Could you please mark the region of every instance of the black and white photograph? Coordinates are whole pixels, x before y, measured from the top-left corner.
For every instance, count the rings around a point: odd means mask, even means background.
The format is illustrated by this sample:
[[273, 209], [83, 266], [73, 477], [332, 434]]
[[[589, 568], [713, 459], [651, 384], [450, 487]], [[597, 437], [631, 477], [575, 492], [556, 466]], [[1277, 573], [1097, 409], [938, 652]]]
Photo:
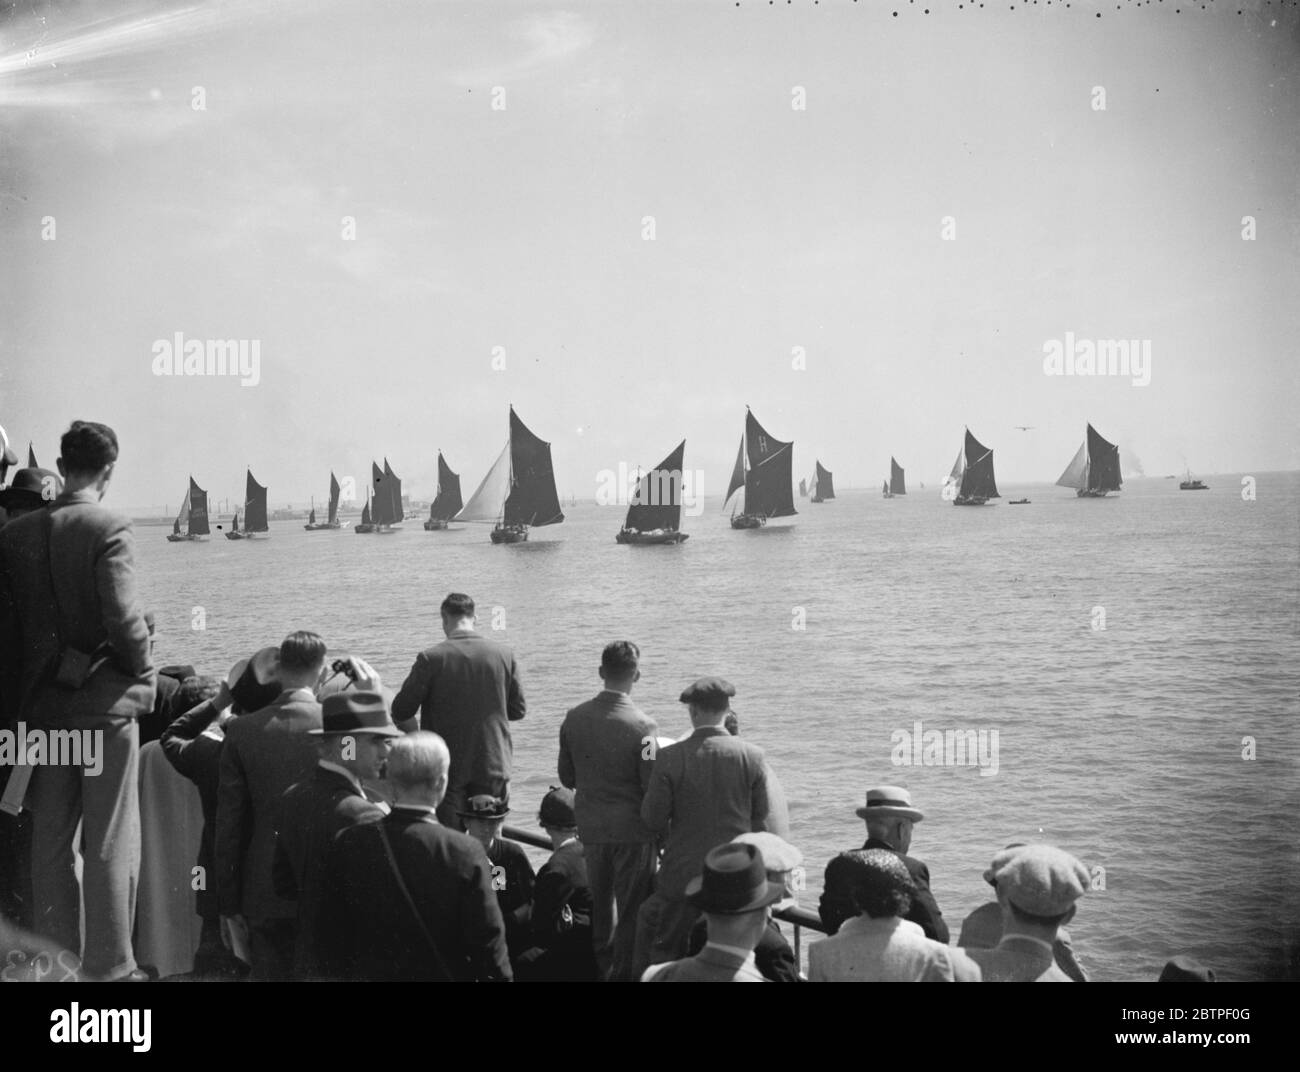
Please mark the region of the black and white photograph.
[[[1300, 0], [437, 0], [3, 0], [0, 25], [0, 978], [93, 985], [40, 994], [22, 1032], [35, 1048], [180, 1052], [187, 982], [277, 984], [198, 991], [209, 1009], [256, 1011], [269, 992], [321, 1012], [309, 984], [387, 982], [549, 982], [543, 1007], [566, 1008], [562, 984], [625, 982], [1275, 983], [1300, 978]], [[1251, 1049], [1255, 993], [1119, 986], [1069, 1001], [1024, 997], [1035, 1021], [1080, 1024], [1080, 1050]], [[1007, 1000], [959, 991], [936, 1007], [973, 1027], [1009, 1014]]]

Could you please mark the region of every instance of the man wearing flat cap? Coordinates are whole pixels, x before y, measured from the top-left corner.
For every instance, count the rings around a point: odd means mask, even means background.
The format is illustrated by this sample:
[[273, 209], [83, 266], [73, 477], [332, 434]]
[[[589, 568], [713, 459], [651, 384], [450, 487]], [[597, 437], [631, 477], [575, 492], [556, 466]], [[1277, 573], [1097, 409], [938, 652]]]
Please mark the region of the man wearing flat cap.
[[272, 878], [276, 895], [297, 903], [297, 920], [292, 977], [309, 980], [320, 975], [315, 939], [321, 893], [320, 876], [328, 846], [341, 830], [359, 823], [381, 819], [386, 811], [368, 795], [362, 780], [381, 778], [391, 740], [402, 735], [392, 722], [383, 695], [372, 691], [344, 691], [327, 697], [322, 706], [322, 727], [306, 731], [318, 738], [319, 760], [311, 775], [287, 789], [280, 800]]
[[681, 694], [680, 701], [688, 705], [694, 730], [687, 738], [658, 750], [650, 783], [641, 807], [642, 820], [665, 844], [654, 893], [642, 904], [638, 917], [633, 968], [639, 976], [645, 967], [682, 957], [700, 909], [687, 898], [687, 886], [700, 875], [707, 853], [745, 833], [765, 830], [769, 809], [762, 749], [728, 733], [723, 724], [735, 689], [729, 682], [715, 676], [698, 679]]
[[[927, 937], [945, 944], [949, 941], [949, 931], [930, 888], [930, 876], [927, 866], [921, 861], [906, 854], [910, 847], [913, 825], [923, 819], [923, 814], [913, 806], [909, 791], [899, 786], [878, 786], [867, 790], [865, 806], [856, 810], [856, 814], [865, 820], [868, 834], [863, 850], [879, 849], [894, 852], [907, 868], [915, 887], [910, 899], [911, 906], [905, 918], [919, 925]], [[824, 891], [819, 905], [822, 921], [829, 934], [834, 934], [845, 920], [857, 914], [842, 854], [828, 863], [824, 876]]]
[[762, 854], [753, 844], [733, 843], [715, 848], [705, 856], [701, 874], [693, 878], [685, 887], [685, 897], [696, 910], [703, 913], [707, 922], [708, 940], [703, 949], [695, 956], [649, 966], [640, 978], [644, 982], [766, 982], [755, 961], [754, 949], [764, 933], [772, 906], [786, 895], [784, 885], [769, 880]]
[[980, 965], [985, 982], [1072, 982], [1071, 978], [1055, 964], [1053, 946], [1059, 928], [1075, 916], [1076, 902], [1087, 890], [1091, 878], [1083, 864], [1071, 855], [1050, 845], [1021, 845], [998, 852], [984, 878], [995, 886], [1003, 914], [1003, 935], [995, 949], [965, 949], [966, 954]]

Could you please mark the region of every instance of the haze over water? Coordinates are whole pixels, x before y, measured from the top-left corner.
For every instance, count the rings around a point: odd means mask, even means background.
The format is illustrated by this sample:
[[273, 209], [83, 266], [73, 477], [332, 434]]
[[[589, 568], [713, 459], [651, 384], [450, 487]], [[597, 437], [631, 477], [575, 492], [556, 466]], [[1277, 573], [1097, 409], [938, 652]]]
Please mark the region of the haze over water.
[[[721, 674], [736, 684], [742, 734], [764, 748], [790, 799], [793, 840], [805, 854], [809, 887], [799, 902], [815, 911], [825, 861], [865, 838], [855, 811], [872, 783], [904, 784], [927, 817], [915, 830], [912, 852], [929, 864], [936, 896], [956, 940], [962, 918], [990, 896], [980, 874], [1005, 842], [1038, 838], [1063, 846], [1104, 873], [1105, 889], [1087, 894], [1070, 929], [1077, 953], [1096, 980], [1154, 979], [1168, 956], [1190, 952], [1225, 979], [1278, 978], [1300, 921], [1294, 828], [1300, 793], [1297, 709], [1300, 692], [1300, 473], [1257, 473], [1257, 501], [1242, 501], [1239, 476], [1209, 476], [1210, 492], [1180, 492], [1172, 479], [1129, 480], [1118, 498], [1080, 501], [1065, 489], [1009, 484], [996, 507], [958, 509], [941, 500], [936, 486], [887, 502], [876, 493], [848, 492], [821, 506], [799, 499], [794, 527], [736, 533], [714, 499], [703, 516], [683, 519], [691, 538], [682, 547], [625, 547], [613, 543], [624, 509], [586, 504], [566, 508], [567, 520], [514, 547], [492, 546], [483, 525], [425, 534], [417, 517], [391, 537], [303, 531], [300, 523], [273, 523], [269, 540], [169, 545], [163, 528], [137, 528], [141, 600], [158, 615], [160, 662], [191, 662], [203, 673], [223, 674], [237, 658], [300, 627], [318, 630], [334, 652], [361, 654], [397, 688], [419, 649], [441, 639], [436, 605], [449, 590], [467, 590], [478, 602], [481, 630], [512, 645], [521, 665], [529, 715], [516, 725], [511, 822], [530, 827], [555, 771], [559, 724], [566, 709], [595, 693], [600, 649], [610, 639], [631, 638], [643, 647], [642, 678], [632, 697], [673, 737], [690, 730], [678, 692], [700, 674]], [[891, 733], [924, 729], [999, 731], [998, 769], [892, 766]], [[1256, 738], [1257, 759], [1241, 758], [1246, 736]], [[191, 630], [194, 607], [204, 608], [206, 630]], [[796, 444], [796, 472], [809, 460]], [[1105, 630], [1091, 627], [1103, 607]]]

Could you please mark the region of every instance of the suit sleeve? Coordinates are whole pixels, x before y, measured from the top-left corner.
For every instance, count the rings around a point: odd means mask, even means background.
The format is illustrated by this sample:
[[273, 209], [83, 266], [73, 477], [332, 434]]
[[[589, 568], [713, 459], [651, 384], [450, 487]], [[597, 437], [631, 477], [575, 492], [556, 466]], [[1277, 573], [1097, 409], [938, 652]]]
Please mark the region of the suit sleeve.
[[249, 838], [251, 823], [251, 809], [246, 775], [240, 759], [237, 741], [232, 733], [227, 738], [221, 751], [218, 793], [217, 824], [214, 851], [217, 873], [218, 911], [223, 915], [238, 915], [241, 910], [243, 857]]
[[767, 788], [767, 780], [760, 752], [756, 765], [756, 774], [752, 784], [751, 797], [751, 829], [755, 832], [762, 832], [768, 829], [767, 821], [770, 810], [770, 806]]
[[656, 760], [641, 807], [642, 820], [649, 829], [661, 837], [668, 833], [672, 811], [673, 797], [672, 784], [665, 764]]
[[179, 773], [192, 780], [194, 775], [193, 765], [187, 754], [188, 745], [212, 724], [219, 711], [212, 700], [206, 700], [176, 718], [163, 732], [160, 739], [160, 747], [172, 767]]
[[649, 743], [656, 742], [657, 736], [657, 724], [653, 719], [647, 718], [643, 724], [643, 734], [640, 744], [641, 750], [638, 765], [638, 772], [641, 790], [643, 797], [648, 790], [653, 772], [657, 750], [657, 743], [651, 748], [645, 747]]
[[561, 726], [559, 736], [560, 740], [557, 764], [557, 773], [561, 783], [564, 787], [572, 789], [576, 788], [576, 772], [568, 741], [567, 731], [567, 716]]
[[1075, 982], [1088, 982], [1087, 973], [1077, 959], [1067, 932], [1060, 928], [1053, 946], [1054, 959], [1058, 967]]
[[21, 624], [16, 608], [3, 553], [0, 549], [0, 651], [6, 652], [6, 656], [0, 663], [0, 722], [17, 718], [21, 697], [21, 675], [19, 654], [21, 650]]
[[498, 904], [497, 896], [492, 888], [491, 865], [482, 847], [476, 844], [469, 849], [463, 867], [463, 894], [460, 898], [461, 928], [471, 952], [473, 973], [476, 981], [512, 981], [513, 977], [508, 956], [504, 923]]
[[299, 893], [293, 863], [293, 855], [290, 844], [292, 837], [283, 818], [292, 811], [292, 787], [281, 796], [279, 803], [279, 813], [281, 820], [276, 825], [272, 872], [272, 886], [277, 896], [287, 900], [297, 900]]
[[828, 935], [834, 935], [845, 921], [858, 914], [846, 887], [841, 860], [837, 857], [829, 862], [825, 868], [822, 892], [819, 903], [819, 914]]
[[561, 868], [544, 867], [537, 877], [534, 890], [531, 923], [533, 942], [537, 947], [548, 948], [565, 934], [562, 923], [563, 909], [573, 895], [576, 888], [567, 872]]
[[509, 721], [517, 721], [523, 719], [526, 713], [526, 703], [520, 681], [519, 668], [512, 654], [510, 662], [507, 701], [507, 717]]
[[920, 863], [912, 876], [917, 888], [912, 910], [908, 918], [922, 927], [927, 937], [944, 944], [948, 944], [950, 936], [948, 928], [929, 886], [930, 878], [927, 865]]
[[320, 897], [315, 920], [315, 931], [310, 944], [316, 958], [315, 969], [322, 979], [341, 980], [348, 977], [349, 937], [351, 933], [347, 919], [345, 874], [340, 838], [336, 837], [327, 848], [320, 877]]
[[[392, 718], [395, 723], [403, 722], [420, 714], [433, 674], [431, 661], [423, 651], [417, 656], [411, 669], [392, 703]], [[426, 717], [433, 712], [425, 712]]]
[[96, 584], [103, 616], [102, 625], [121, 669], [137, 677], [148, 674], [152, 669], [147, 625], [136, 599], [133, 556], [134, 543], [130, 522], [122, 520], [109, 534], [97, 557], [95, 568]]
[[764, 939], [755, 948], [755, 963], [761, 974], [766, 978], [774, 982], [801, 982], [798, 966], [791, 947], [779, 930], [769, 921]]

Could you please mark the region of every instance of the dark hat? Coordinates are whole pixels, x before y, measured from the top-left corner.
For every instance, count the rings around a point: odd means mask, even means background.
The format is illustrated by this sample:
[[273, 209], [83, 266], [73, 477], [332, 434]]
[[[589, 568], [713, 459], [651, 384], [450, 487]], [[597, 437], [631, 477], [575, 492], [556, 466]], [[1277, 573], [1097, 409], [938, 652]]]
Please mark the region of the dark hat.
[[868, 790], [866, 794], [866, 807], [856, 809], [856, 813], [860, 818], [868, 819], [879, 816], [897, 816], [919, 823], [923, 818], [923, 814], [912, 806], [910, 794], [905, 788], [894, 786], [878, 786]]
[[21, 507], [38, 508], [49, 505], [63, 490], [63, 482], [57, 473], [41, 468], [23, 468], [15, 471], [11, 483], [0, 491], [0, 507], [9, 508]]
[[784, 884], [769, 881], [761, 852], [755, 845], [730, 843], [711, 850], [706, 857], [702, 874], [688, 882], [685, 891], [686, 901], [704, 912], [735, 915], [754, 911], [773, 904], [782, 899], [785, 893]]
[[169, 677], [183, 682], [186, 678], [196, 676], [196, 670], [192, 665], [184, 664], [176, 664], [162, 667], [158, 672], [159, 676]]
[[1169, 960], [1162, 971], [1158, 981], [1163, 982], [1181, 981], [1192, 982], [1216, 982], [1214, 971], [1201, 965], [1198, 961], [1188, 956], [1180, 955]]
[[504, 818], [509, 812], [505, 799], [488, 794], [477, 794], [468, 798], [465, 808], [455, 812], [459, 817], [467, 819], [481, 819], [492, 820]]
[[333, 695], [327, 698], [322, 706], [322, 728], [307, 731], [314, 735], [373, 735], [395, 737], [402, 737], [402, 731], [396, 728], [389, 715], [383, 696], [376, 692], [364, 691], [352, 691]]
[[698, 704], [711, 709], [719, 710], [725, 708], [730, 697], [736, 694], [734, 686], [723, 678], [710, 676], [697, 679], [680, 694], [680, 702], [686, 704]]
[[538, 818], [539, 825], [546, 827], [567, 828], [576, 828], [575, 795], [573, 790], [566, 788], [552, 787], [541, 802]]

